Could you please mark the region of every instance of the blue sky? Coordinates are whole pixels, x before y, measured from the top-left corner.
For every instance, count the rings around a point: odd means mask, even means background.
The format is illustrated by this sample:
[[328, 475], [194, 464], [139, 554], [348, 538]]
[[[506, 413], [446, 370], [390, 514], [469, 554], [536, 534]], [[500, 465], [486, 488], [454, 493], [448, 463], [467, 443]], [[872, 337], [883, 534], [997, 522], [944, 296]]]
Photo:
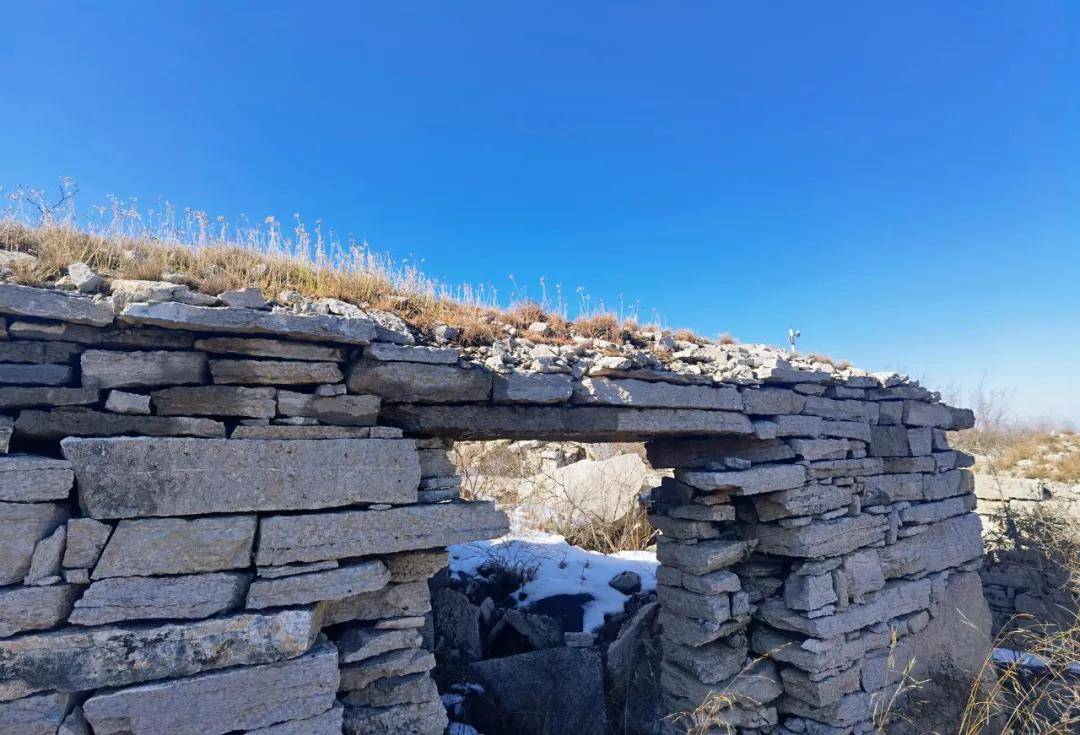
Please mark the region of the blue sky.
[[305, 6], [299, 3], [4, 3], [0, 66], [0, 185], [51, 185], [63, 174], [78, 181], [84, 205], [113, 194], [151, 204], [160, 197], [215, 214], [317, 218], [397, 256], [421, 259], [427, 272], [454, 282], [491, 283], [509, 297], [511, 274], [536, 297], [540, 276], [571, 294], [578, 285], [609, 304], [641, 302], [641, 311], [710, 335], [728, 331], [745, 341], [783, 342], [791, 324], [803, 330], [802, 345], [874, 369], [904, 369], [936, 386], [985, 384], [1014, 390], [1013, 407], [1020, 415], [1080, 419], [1080, 10], [1071, 3], [728, 3], [690, 2], [425, 2]]

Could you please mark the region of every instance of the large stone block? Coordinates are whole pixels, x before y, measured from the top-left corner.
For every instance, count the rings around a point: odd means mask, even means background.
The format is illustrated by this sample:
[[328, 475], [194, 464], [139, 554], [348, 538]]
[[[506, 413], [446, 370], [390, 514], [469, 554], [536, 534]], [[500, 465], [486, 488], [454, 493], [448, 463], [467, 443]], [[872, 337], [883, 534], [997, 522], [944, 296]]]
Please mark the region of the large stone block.
[[337, 363], [270, 360], [237, 360], [219, 359], [210, 361], [210, 370], [215, 384], [293, 385], [339, 383], [344, 379]]
[[440, 547], [503, 535], [508, 530], [507, 517], [490, 502], [476, 502], [404, 507], [378, 511], [347, 511], [266, 517], [261, 520], [259, 544], [256, 558], [258, 565], [275, 565], [352, 557]]
[[0, 735], [57, 735], [58, 729], [75, 703], [75, 696], [69, 693], [54, 692], [0, 703]]
[[37, 439], [57, 439], [65, 437], [94, 436], [100, 437], [133, 434], [156, 437], [183, 436], [208, 438], [225, 437], [225, 427], [223, 423], [209, 419], [199, 418], [125, 415], [78, 408], [60, 411], [45, 411], [27, 410], [20, 413], [15, 425], [16, 433]]
[[322, 604], [324, 624], [326, 626], [352, 621], [374, 621], [392, 618], [407, 618], [422, 616], [431, 611], [431, 600], [427, 583], [422, 581], [397, 584], [392, 584], [385, 588], [374, 592], [364, 593], [338, 601], [330, 601]]
[[742, 411], [743, 401], [736, 386], [717, 386], [679, 385], [630, 379], [587, 378], [574, 386], [574, 403], [645, 408], [704, 409]]
[[265, 338], [220, 337], [195, 340], [194, 348], [206, 352], [221, 354], [231, 354], [291, 360], [298, 360], [330, 362], [341, 362], [346, 358], [344, 349], [303, 342], [295, 342]]
[[758, 541], [757, 550], [763, 553], [790, 557], [817, 558], [841, 555], [862, 547], [880, 543], [885, 539], [888, 522], [881, 516], [864, 514], [858, 516], [846, 517], [828, 521], [814, 521], [808, 525], [795, 528], [784, 528], [778, 525], [766, 524], [753, 525], [748, 528], [748, 536]]
[[730, 471], [676, 471], [676, 479], [704, 491], [734, 490], [736, 495], [755, 495], [800, 487], [806, 482], [806, 469], [801, 465], [763, 465], [746, 470]]
[[259, 578], [252, 583], [247, 598], [247, 608], [252, 609], [297, 605], [326, 600], [338, 600], [383, 588], [390, 582], [390, 575], [383, 563], [379, 561], [369, 561], [334, 569], [274, 578]]
[[58, 387], [0, 387], [0, 409], [42, 407], [52, 407], [86, 405], [96, 403], [101, 393], [97, 389]]
[[196, 384], [203, 382], [206, 370], [206, 357], [203, 353], [178, 351], [137, 351], [131, 352], [88, 350], [81, 356], [82, 378], [84, 386], [103, 389], [136, 386], [154, 386]]
[[69, 619], [73, 625], [96, 625], [133, 620], [178, 619], [199, 619], [237, 608], [242, 605], [250, 575], [243, 573], [226, 572], [165, 577], [114, 577], [95, 581], [76, 603]]
[[366, 344], [375, 337], [375, 323], [365, 316], [343, 317], [328, 315], [298, 315], [239, 308], [216, 308], [193, 306], [172, 302], [151, 304], [136, 303], [125, 306], [122, 316], [126, 322], [141, 325], [145, 324], [199, 332], [206, 332], [277, 335], [296, 340], [326, 341], [350, 344]]
[[718, 435], [734, 434], [751, 435], [754, 430], [749, 418], [741, 413], [690, 409], [645, 409], [591, 406], [505, 406], [499, 405], [439, 406], [433, 405], [392, 404], [383, 406], [382, 419], [409, 432], [461, 438], [522, 439], [542, 439], [567, 440], [578, 438], [587, 441], [633, 441], [652, 437]]
[[214, 735], [265, 727], [292, 720], [310, 718], [324, 713], [334, 705], [339, 680], [336, 649], [328, 642], [309, 653], [289, 661], [200, 675], [183, 679], [147, 684], [94, 695], [83, 706], [85, 716], [93, 727], [95, 735]]
[[769, 521], [790, 517], [816, 515], [848, 506], [853, 500], [853, 490], [851, 486], [844, 486], [811, 484], [796, 488], [754, 497], [753, 501], [759, 520]]
[[376, 424], [382, 399], [373, 395], [355, 395], [321, 396], [282, 390], [277, 393], [278, 411], [282, 416], [314, 418], [325, 423], [354, 426], [370, 426]]
[[130, 328], [126, 325], [110, 325], [103, 328], [62, 322], [16, 321], [9, 326], [9, 331], [14, 338], [72, 342], [106, 348], [127, 349], [186, 349], [192, 346], [193, 339], [191, 335], [167, 330], [150, 328]]
[[920, 573], [941, 571], [981, 557], [983, 553], [980, 518], [972, 513], [966, 513], [928, 526], [926, 531], [918, 535], [904, 538], [879, 550], [879, 554], [886, 579]]
[[346, 706], [343, 720], [342, 731], [345, 735], [441, 735], [445, 732], [448, 722], [445, 709], [438, 700], [418, 704], [410, 703], [386, 707]]
[[44, 319], [49, 319], [100, 327], [113, 323], [113, 313], [109, 304], [82, 297], [71, 296], [66, 293], [52, 289], [42, 289], [10, 284], [0, 284], [0, 313]]
[[248, 731], [246, 735], [341, 735], [342, 729], [343, 707], [339, 704], [335, 704], [332, 708], [321, 714], [313, 717], [293, 720], [254, 730]]
[[716, 540], [700, 542], [695, 544], [686, 544], [668, 541], [661, 539], [657, 547], [657, 558], [662, 565], [669, 565], [692, 575], [703, 575], [732, 566], [748, 556], [751, 547], [743, 541], [727, 540]]
[[353, 393], [380, 395], [386, 402], [439, 403], [485, 401], [490, 397], [492, 388], [492, 374], [484, 369], [467, 369], [454, 366], [420, 363], [391, 363], [369, 360], [360, 360], [351, 367], [348, 377], [348, 390]]
[[110, 626], [85, 629], [70, 628], [0, 640], [0, 702], [47, 690], [81, 691], [195, 674], [205, 671], [272, 662], [298, 656], [310, 649], [319, 629], [319, 619], [313, 610], [294, 609], [268, 614], [244, 614], [184, 624]]
[[493, 391], [493, 400], [498, 403], [522, 403], [545, 404], [564, 403], [569, 400], [573, 391], [573, 378], [567, 374], [551, 374], [514, 372], [506, 375], [495, 374], [494, 378]]
[[157, 414], [165, 416], [233, 416], [251, 418], [273, 418], [276, 414], [276, 390], [272, 388], [254, 388], [217, 385], [180, 388], [172, 388], [154, 392], [151, 395]]
[[82, 350], [81, 346], [63, 342], [33, 341], [19, 341], [17, 342], [0, 342], [0, 363], [32, 363], [36, 364], [59, 363], [67, 363]]
[[95, 565], [113, 529], [108, 525], [89, 518], [77, 518], [68, 520], [66, 545], [62, 562], [65, 568], [74, 569], [89, 569]]
[[925, 578], [917, 581], [897, 581], [889, 583], [884, 589], [868, 595], [862, 603], [849, 605], [846, 609], [831, 615], [813, 618], [792, 611], [780, 600], [767, 601], [760, 606], [758, 613], [760, 619], [777, 628], [794, 631], [818, 638], [832, 638], [930, 607], [931, 580]]
[[74, 481], [74, 477], [69, 462], [50, 458], [25, 455], [0, 456], [0, 501], [29, 502], [67, 499]]
[[71, 610], [80, 588], [73, 585], [50, 585], [48, 586], [10, 587], [0, 589], [0, 637], [6, 637], [26, 631], [50, 629], [64, 622]]
[[69, 513], [65, 506], [51, 503], [18, 503], [0, 502], [0, 586], [20, 582], [30, 569], [31, 558], [38, 542], [50, 534], [67, 520]]
[[188, 519], [168, 518], [153, 518], [121, 521], [110, 538], [92, 574], [92, 578], [187, 574], [249, 567], [256, 528], [256, 517], [248, 515]]
[[88, 517], [115, 518], [324, 508], [359, 503], [415, 503], [420, 476], [416, 453], [412, 440], [375, 439], [202, 441], [187, 439], [67, 439], [62, 442], [63, 451], [72, 464], [79, 482], [80, 501]]
[[0, 385], [27, 386], [61, 386], [70, 383], [72, 378], [72, 368], [66, 365], [0, 364]]
[[669, 468], [698, 469], [726, 459], [741, 460], [755, 464], [788, 460], [796, 457], [794, 452], [787, 444], [774, 439], [768, 440], [739, 436], [730, 436], [710, 439], [696, 439], [688, 438], [652, 440], [646, 443], [646, 451], [649, 462], [655, 468]]

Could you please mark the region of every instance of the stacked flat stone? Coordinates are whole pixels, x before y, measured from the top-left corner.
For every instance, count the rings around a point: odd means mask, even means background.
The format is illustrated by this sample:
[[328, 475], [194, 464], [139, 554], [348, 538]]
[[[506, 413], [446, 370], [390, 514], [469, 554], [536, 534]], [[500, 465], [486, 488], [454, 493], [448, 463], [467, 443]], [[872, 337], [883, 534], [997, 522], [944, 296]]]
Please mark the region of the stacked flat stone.
[[419, 633], [430, 605], [425, 579], [443, 564], [446, 545], [501, 535], [506, 517], [489, 504], [461, 502], [449, 454], [454, 438], [648, 441], [651, 462], [676, 471], [655, 493], [652, 515], [663, 536], [658, 547], [664, 693], [673, 714], [721, 697], [713, 716], [743, 732], [843, 733], [867, 730], [875, 697], [895, 682], [883, 666], [890, 642], [912, 647], [944, 607], [951, 587], [977, 567], [982, 554], [965, 455], [949, 450], [944, 431], [972, 425], [971, 413], [947, 408], [930, 392], [901, 379], [805, 370], [778, 359], [739, 383], [603, 360], [584, 372], [505, 372], [464, 360], [456, 348], [419, 345], [402, 324], [339, 302], [311, 315], [276, 309], [250, 294], [203, 297], [170, 284], [113, 283], [109, 300], [0, 283], [0, 445], [9, 452], [0, 464], [0, 734], [78, 732], [168, 735], [244, 733], [439, 733], [445, 724]]

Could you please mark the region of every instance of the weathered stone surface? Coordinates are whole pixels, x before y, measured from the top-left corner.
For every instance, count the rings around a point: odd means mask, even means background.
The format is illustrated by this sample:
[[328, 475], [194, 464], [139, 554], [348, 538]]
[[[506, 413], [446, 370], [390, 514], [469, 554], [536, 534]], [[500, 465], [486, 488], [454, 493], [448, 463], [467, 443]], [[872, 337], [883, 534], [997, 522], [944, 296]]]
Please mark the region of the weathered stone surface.
[[29, 502], [67, 499], [74, 482], [74, 475], [68, 462], [51, 458], [25, 455], [0, 456], [0, 501]]
[[844, 695], [858, 690], [860, 685], [860, 668], [855, 665], [837, 674], [820, 679], [812, 678], [806, 673], [794, 668], [785, 668], [780, 671], [785, 693], [802, 701], [818, 707], [828, 706], [840, 700]]
[[878, 550], [886, 579], [924, 572], [934, 572], [958, 566], [967, 561], [979, 558], [983, 553], [980, 518], [974, 514], [966, 513], [929, 526], [926, 532], [919, 535], [901, 539], [896, 543]]
[[680, 587], [669, 587], [659, 584], [657, 588], [658, 599], [661, 607], [670, 612], [687, 617], [722, 622], [730, 620], [730, 599], [727, 594], [711, 595], [698, 594]]
[[838, 598], [834, 590], [832, 579], [832, 575], [827, 573], [820, 575], [789, 575], [784, 584], [784, 602], [790, 609], [809, 611], [818, 609], [835, 602]]
[[60, 411], [45, 411], [29, 410], [21, 412], [16, 422], [16, 432], [36, 439], [51, 439], [80, 436], [113, 436], [131, 434], [156, 437], [183, 436], [208, 438], [225, 437], [225, 427], [223, 423], [208, 419], [198, 418], [146, 416], [130, 416], [78, 408]]
[[239, 360], [217, 359], [210, 361], [210, 371], [215, 384], [292, 385], [336, 383], [344, 379], [337, 363], [270, 360]]
[[958, 409], [949, 407], [943, 404], [927, 403], [916, 401], [904, 401], [904, 410], [903, 423], [909, 426], [917, 426], [957, 430], [972, 428], [974, 424], [974, 413], [969, 409]]
[[889, 474], [866, 477], [863, 481], [864, 485], [864, 505], [888, 505], [895, 502], [921, 500], [924, 492], [924, 476], [920, 474]]
[[745, 636], [737, 636], [724, 641], [716, 641], [700, 646], [689, 646], [673, 641], [665, 641], [663, 645], [663, 654], [665, 658], [676, 663], [704, 684], [717, 684], [733, 676], [742, 669], [746, 661], [747, 648]]
[[150, 396], [126, 392], [118, 390], [110, 390], [105, 406], [105, 411], [129, 415], [147, 415], [151, 414], [150, 401]]
[[712, 491], [734, 489], [736, 495], [754, 495], [800, 487], [806, 482], [806, 471], [802, 465], [766, 465], [738, 471], [676, 471], [676, 479], [701, 490]]
[[344, 395], [323, 397], [319, 396], [282, 390], [278, 392], [277, 401], [279, 413], [284, 416], [313, 418], [327, 423], [345, 425], [366, 426], [375, 425], [382, 400], [376, 395]]
[[0, 735], [57, 735], [57, 731], [67, 714], [75, 703], [75, 696], [69, 693], [53, 692], [8, 702], [0, 702]]
[[23, 581], [24, 585], [36, 585], [51, 584], [58, 581], [61, 573], [61, 560], [63, 555], [66, 538], [66, 526], [60, 525], [51, 534], [38, 542], [32, 555], [30, 567]]
[[248, 515], [188, 519], [162, 518], [123, 520], [117, 525], [93, 571], [92, 578], [185, 574], [235, 569], [249, 566], [256, 527], [256, 517]]
[[80, 707], [75, 707], [66, 717], [56, 735], [93, 735]]
[[843, 459], [847, 458], [848, 454], [852, 449], [853, 445], [850, 441], [842, 439], [806, 439], [796, 438], [788, 441], [798, 457], [811, 461]]
[[31, 634], [0, 641], [0, 702], [47, 690], [80, 691], [124, 685], [142, 681], [192, 675], [204, 671], [272, 662], [300, 655], [310, 648], [318, 632], [319, 620], [312, 610], [293, 609], [270, 614], [244, 614], [184, 624], [164, 624], [156, 626], [110, 626], [86, 629], [69, 628], [45, 633]]
[[434, 656], [429, 652], [416, 648], [405, 648], [386, 652], [356, 663], [342, 666], [341, 677], [341, 689], [346, 691], [364, 689], [377, 679], [388, 677], [402, 676], [430, 671], [435, 665]]
[[744, 389], [742, 393], [743, 409], [749, 415], [785, 415], [801, 413], [807, 398], [793, 391], [768, 387], [759, 389]]
[[261, 567], [257, 568], [257, 574], [259, 577], [276, 578], [319, 571], [324, 571], [338, 568], [339, 564], [337, 560], [328, 560], [309, 564], [300, 564], [277, 566]]
[[671, 408], [725, 410], [742, 411], [743, 403], [736, 386], [706, 386], [684, 385], [628, 379], [590, 378], [586, 377], [574, 386], [573, 399], [575, 403], [645, 408]]
[[229, 307], [237, 308], [256, 309], [261, 309], [266, 308], [267, 304], [261, 289], [253, 287], [224, 291], [218, 295], [218, 300], [222, 303]]
[[[229, 438], [234, 439], [303, 440], [390, 438], [401, 438], [401, 431], [389, 427], [317, 426], [266, 425], [262, 426], [237, 426]], [[374, 437], [372, 429], [377, 429], [381, 432], [388, 431], [396, 432], [396, 436]]]
[[813, 558], [835, 556], [884, 541], [887, 523], [884, 517], [865, 514], [857, 516], [841, 518], [829, 521], [816, 521], [808, 525], [796, 528], [784, 528], [777, 525], [763, 524], [748, 527], [749, 537], [758, 540], [758, 552], [794, 557]]
[[37, 364], [54, 363], [67, 363], [83, 349], [75, 344], [60, 342], [38, 341], [19, 341], [17, 342], [0, 342], [0, 363], [33, 363]]
[[206, 352], [221, 354], [231, 354], [292, 360], [301, 360], [321, 362], [342, 362], [345, 358], [345, 350], [316, 344], [261, 338], [238, 338], [219, 337], [195, 340], [194, 348]]
[[100, 393], [95, 389], [55, 387], [0, 387], [0, 409], [17, 408], [42, 407], [87, 405], [98, 401]]
[[104, 326], [113, 323], [112, 308], [106, 303], [96, 302], [88, 298], [70, 296], [63, 292], [50, 289], [42, 289], [10, 284], [0, 284], [0, 313], [63, 321], [78, 324], [96, 326]]
[[931, 581], [927, 578], [915, 581], [898, 581], [890, 583], [883, 589], [867, 596], [863, 603], [851, 605], [844, 610], [828, 616], [809, 618], [791, 611], [781, 600], [766, 601], [759, 608], [758, 617], [774, 627], [800, 632], [818, 638], [831, 638], [866, 627], [872, 624], [929, 608], [930, 604]]
[[846, 578], [848, 591], [851, 596], [858, 599], [864, 595], [882, 589], [885, 585], [885, 579], [878, 551], [873, 549], [867, 549], [845, 557], [842, 568], [844, 574]]
[[124, 320], [139, 325], [145, 324], [190, 331], [207, 332], [279, 335], [294, 340], [328, 341], [349, 344], [366, 344], [375, 337], [375, 326], [371, 319], [359, 316], [348, 318], [329, 315], [297, 315], [236, 308], [211, 308], [172, 303], [142, 304], [135, 303], [125, 307], [122, 315]]
[[431, 611], [431, 599], [426, 582], [412, 582], [400, 584], [392, 584], [379, 591], [360, 594], [343, 600], [327, 602], [322, 605], [324, 613], [324, 625], [328, 626], [349, 621], [372, 621], [393, 618], [408, 618], [423, 615]]
[[0, 455], [4, 455], [8, 453], [10, 448], [10, 442], [14, 429], [14, 422], [12, 418], [8, 416], [0, 416]]
[[351, 367], [348, 377], [348, 388], [351, 393], [380, 395], [386, 402], [437, 403], [485, 401], [489, 398], [492, 388], [492, 377], [490, 372], [482, 369], [468, 369], [445, 365], [414, 363], [390, 363], [368, 360], [360, 360]]
[[448, 722], [445, 710], [440, 702], [433, 701], [420, 704], [405, 704], [387, 707], [346, 706], [342, 728], [343, 735], [442, 735], [446, 729]]
[[155, 351], [129, 352], [94, 350], [86, 350], [81, 358], [83, 384], [88, 387], [108, 389], [119, 387], [197, 384], [203, 381], [206, 370], [206, 357], [202, 353], [178, 351]]
[[72, 374], [71, 367], [64, 365], [0, 364], [0, 385], [45, 386], [60, 386], [71, 382]]
[[274, 418], [277, 409], [275, 388], [257, 388], [216, 385], [181, 388], [170, 388], [152, 393], [153, 402], [157, 413], [164, 416], [233, 416], [253, 418]]
[[169, 577], [116, 577], [94, 581], [75, 605], [69, 622], [79, 625], [96, 625], [133, 620], [172, 619], [199, 619], [237, 608], [242, 604], [250, 575], [234, 572], [185, 575]]
[[191, 289], [187, 285], [170, 281], [161, 281], [138, 279], [127, 279], [113, 278], [109, 284], [115, 308], [134, 302], [153, 303], [172, 301], [204, 306], [216, 304], [217, 298]]
[[60, 443], [65, 455], [72, 463], [79, 482], [80, 501], [87, 516], [98, 518], [119, 518], [152, 515], [193, 515], [210, 513], [324, 508], [357, 503], [415, 503], [420, 470], [412, 440], [377, 439], [204, 441], [187, 439], [129, 439], [67, 439]]
[[351, 628], [342, 633], [336, 642], [339, 652], [339, 659], [342, 664], [355, 663], [399, 649], [419, 649], [423, 638], [417, 630], [408, 628], [384, 630], [372, 628]]
[[422, 548], [442, 547], [463, 542], [500, 536], [508, 530], [507, 517], [490, 502], [475, 502], [402, 507], [379, 511], [347, 511], [266, 517], [261, 520], [259, 546], [256, 558], [259, 565], [276, 565], [299, 561], [312, 561], [396, 552]]
[[514, 372], [506, 375], [498, 374], [494, 375], [493, 392], [493, 400], [498, 403], [517, 403], [550, 404], [564, 403], [569, 400], [573, 390], [573, 378], [567, 374], [551, 374]]
[[899, 512], [901, 522], [906, 525], [933, 523], [974, 510], [976, 506], [976, 499], [974, 495], [962, 495], [934, 502], [916, 504]]
[[731, 459], [757, 463], [782, 461], [795, 458], [794, 452], [783, 442], [775, 440], [764, 440], [748, 437], [731, 436], [709, 439], [692, 439], [654, 440], [646, 443], [646, 451], [649, 462], [655, 468], [679, 468], [688, 469], [703, 468], [716, 462]]
[[50, 585], [37, 587], [12, 587], [0, 589], [0, 637], [6, 637], [26, 631], [49, 629], [63, 623], [79, 593], [79, 587], [72, 585]]
[[703, 575], [729, 567], [748, 556], [750, 547], [744, 541], [720, 540], [707, 541], [694, 544], [685, 544], [665, 541], [661, 539], [657, 547], [657, 559], [664, 565], [669, 565], [692, 575]]
[[401, 345], [383, 342], [376, 342], [364, 347], [364, 357], [376, 360], [416, 362], [421, 363], [457, 365], [461, 352], [455, 348], [446, 348], [423, 346]]
[[29, 570], [32, 555], [38, 542], [50, 534], [68, 518], [68, 510], [64, 506], [51, 503], [16, 503], [0, 502], [0, 586], [21, 582]]
[[293, 575], [273, 579], [261, 578], [252, 582], [247, 598], [247, 607], [253, 609], [304, 604], [324, 600], [339, 600], [362, 593], [376, 591], [386, 586], [390, 580], [389, 573], [381, 561], [369, 561], [330, 570]]
[[335, 704], [332, 708], [321, 714], [313, 717], [288, 721], [255, 730], [248, 731], [245, 735], [342, 735], [342, 721], [344, 709], [340, 704]]
[[404, 704], [421, 704], [439, 701], [439, 694], [434, 680], [426, 672], [403, 676], [378, 679], [362, 690], [349, 692], [342, 698], [348, 706], [387, 707]]
[[83, 706], [86, 718], [94, 728], [95, 735], [222, 735], [233, 731], [265, 727], [287, 721], [312, 717], [324, 713], [334, 705], [338, 681], [336, 649], [326, 642], [304, 656], [288, 661], [200, 675], [178, 680], [140, 685], [117, 691], [93, 695]]
[[89, 569], [95, 565], [107, 541], [112, 530], [110, 526], [95, 520], [87, 518], [68, 519], [67, 526], [67, 541], [62, 563], [65, 568], [80, 568]]
[[124, 349], [183, 349], [192, 347], [192, 335], [165, 330], [149, 328], [129, 328], [125, 325], [115, 325], [102, 328], [61, 322], [33, 322], [17, 321], [10, 325], [9, 330], [14, 337], [38, 340], [73, 342], [88, 345]]
[[444, 550], [404, 552], [387, 556], [381, 559], [386, 565], [390, 573], [392, 581], [397, 583], [415, 581], [426, 580], [448, 565], [448, 553]]
[[834, 510], [848, 506], [853, 499], [853, 490], [851, 486], [843, 486], [810, 484], [796, 488], [754, 497], [753, 501], [759, 520], [768, 521], [797, 516], [809, 516]]
[[445, 587], [435, 592], [432, 599], [434, 633], [437, 650], [458, 652], [465, 661], [480, 660], [483, 656], [483, 639], [480, 608], [472, 603], [464, 593], [450, 587]]
[[656, 436], [685, 436], [719, 434], [752, 434], [755, 429], [748, 418], [742, 414], [725, 411], [701, 411], [692, 409], [638, 408], [624, 408], [592, 406], [422, 406], [406, 404], [383, 405], [382, 419], [411, 432], [461, 438], [486, 439], [553, 439], [561, 441], [578, 438], [588, 441], [629, 441]]

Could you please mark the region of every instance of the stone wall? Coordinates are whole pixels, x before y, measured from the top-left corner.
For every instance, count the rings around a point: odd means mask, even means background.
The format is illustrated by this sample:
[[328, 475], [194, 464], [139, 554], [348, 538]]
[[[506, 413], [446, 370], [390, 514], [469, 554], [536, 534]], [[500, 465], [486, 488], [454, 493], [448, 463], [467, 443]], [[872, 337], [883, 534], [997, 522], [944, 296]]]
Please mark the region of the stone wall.
[[977, 511], [982, 518], [987, 548], [987, 562], [981, 573], [986, 598], [993, 613], [995, 633], [1013, 625], [1023, 627], [1046, 624], [1067, 624], [1076, 620], [1078, 605], [1077, 591], [1070, 588], [1069, 570], [1063, 565], [1068, 561], [1045, 548], [1045, 529], [1058, 523], [1073, 529], [1080, 520], [1080, 486], [999, 475], [975, 474], [975, 493], [978, 500]]
[[931, 674], [969, 670], [982, 645], [950, 635], [957, 609], [977, 624], [985, 607], [975, 576], [982, 554], [968, 456], [949, 449], [945, 431], [971, 426], [971, 413], [942, 406], [934, 394], [897, 378], [796, 369], [779, 357], [755, 368], [753, 379], [728, 380], [605, 359], [564, 369], [556, 358], [542, 363], [547, 372], [516, 372], [464, 360], [457, 348], [420, 345], [401, 321], [360, 312], [299, 314], [266, 306], [200, 306], [146, 289], [142, 301], [79, 297], [0, 283], [0, 408], [4, 455], [0, 467], [0, 733], [71, 733], [154, 735], [261, 733], [439, 733], [446, 723], [418, 632], [429, 606], [426, 578], [443, 566], [445, 545], [503, 534], [506, 516], [487, 504], [461, 502], [447, 450], [457, 437], [646, 442], [650, 462], [675, 473], [654, 492], [651, 515], [663, 535], [659, 548], [664, 701], [672, 714], [709, 702], [716, 717], [743, 732], [845, 733], [870, 731], [874, 703], [897, 679], [889, 658]]

